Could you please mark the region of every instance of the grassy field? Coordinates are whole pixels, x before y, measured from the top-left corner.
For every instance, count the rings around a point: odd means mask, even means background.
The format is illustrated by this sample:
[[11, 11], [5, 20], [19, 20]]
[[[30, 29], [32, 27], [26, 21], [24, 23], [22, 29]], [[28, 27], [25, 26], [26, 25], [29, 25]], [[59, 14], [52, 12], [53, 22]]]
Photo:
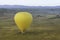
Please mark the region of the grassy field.
[[[47, 20], [45, 19], [43, 20], [42, 18], [39, 20], [39, 18], [38, 19], [35, 19], [35, 21], [33, 21], [32, 26], [24, 34], [21, 34], [17, 27], [16, 24], [15, 24], [13, 19], [10, 19], [5, 17], [0, 17], [0, 40], [60, 40], [60, 30], [59, 29], [60, 27], [59, 27], [60, 25], [59, 24], [60, 24], [60, 19], [52, 19], [52, 20], [48, 19]], [[39, 21], [41, 21], [39, 22]], [[38, 20], [38, 21], [37, 20]], [[51, 27], [50, 26], [51, 26]]]

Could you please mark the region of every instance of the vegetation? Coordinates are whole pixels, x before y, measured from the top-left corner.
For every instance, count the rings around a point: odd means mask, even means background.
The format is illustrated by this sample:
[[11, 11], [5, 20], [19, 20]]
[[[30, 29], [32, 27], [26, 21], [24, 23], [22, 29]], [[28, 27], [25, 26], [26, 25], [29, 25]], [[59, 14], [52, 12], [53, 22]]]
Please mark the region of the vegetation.
[[[57, 15], [57, 14], [48, 14], [48, 13], [46, 14], [38, 12], [37, 10], [34, 11], [34, 10], [31, 12], [33, 16], [34, 19], [33, 19], [33, 22], [31, 26], [29, 29], [27, 29], [27, 31], [23, 34], [20, 33], [20, 31], [14, 22], [14, 19], [13, 18], [16, 12], [20, 11], [18, 10], [18, 11], [13, 11], [11, 12], [10, 8], [9, 10], [7, 9], [8, 10], [7, 12], [2, 11], [2, 12], [4, 12], [3, 15], [2, 15], [2, 13], [0, 12], [0, 40], [60, 40], [60, 17], [59, 14]], [[4, 10], [3, 8], [2, 10]], [[1, 9], [0, 10], [1, 11]], [[6, 11], [6, 9], [5, 10]], [[26, 9], [26, 10], [28, 10]], [[10, 11], [8, 12], [8, 11]], [[5, 13], [7, 13], [5, 14]], [[29, 11], [28, 11], [29, 12]], [[39, 14], [38, 13], [39, 13]], [[2, 16], [1, 15], [2, 15]]]

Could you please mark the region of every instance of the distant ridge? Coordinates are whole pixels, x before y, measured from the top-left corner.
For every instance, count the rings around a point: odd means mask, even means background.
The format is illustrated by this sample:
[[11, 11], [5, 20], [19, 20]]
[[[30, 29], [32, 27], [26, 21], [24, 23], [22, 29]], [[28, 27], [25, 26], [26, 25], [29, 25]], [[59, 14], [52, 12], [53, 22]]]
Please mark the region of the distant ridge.
[[60, 6], [30, 6], [18, 5], [0, 5], [0, 8], [60, 8]]

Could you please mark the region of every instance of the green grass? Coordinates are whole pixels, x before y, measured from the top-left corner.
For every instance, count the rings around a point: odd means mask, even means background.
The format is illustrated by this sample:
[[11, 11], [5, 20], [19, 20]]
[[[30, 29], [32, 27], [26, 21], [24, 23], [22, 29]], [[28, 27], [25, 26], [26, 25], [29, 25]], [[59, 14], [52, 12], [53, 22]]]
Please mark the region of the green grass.
[[[18, 29], [13, 20], [10, 19], [4, 19], [4, 18], [2, 20], [0, 20], [0, 40], [60, 40], [60, 30], [59, 30], [59, 27], [60, 25], [59, 24], [60, 24], [60, 19], [53, 19], [53, 20], [45, 19], [44, 20], [42, 19], [40, 20], [40, 22], [36, 20], [34, 21], [34, 23], [32, 23], [32, 26], [24, 34], [20, 33], [20, 31]], [[56, 29], [56, 28], [58, 28]], [[58, 30], [57, 30], [58, 29]]]
[[20, 33], [19, 30], [11, 29], [1, 29], [0, 32], [0, 40], [60, 40], [60, 31], [52, 30], [30, 30], [26, 32], [23, 34]]

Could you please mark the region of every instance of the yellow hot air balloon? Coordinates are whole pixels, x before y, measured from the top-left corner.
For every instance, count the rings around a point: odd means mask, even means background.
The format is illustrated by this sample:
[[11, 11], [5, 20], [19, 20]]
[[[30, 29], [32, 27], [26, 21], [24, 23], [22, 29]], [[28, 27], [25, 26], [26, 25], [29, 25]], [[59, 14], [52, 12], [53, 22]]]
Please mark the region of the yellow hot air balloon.
[[16, 13], [16, 14], [14, 18], [16, 24], [22, 33], [25, 31], [23, 30], [25, 30], [31, 25], [32, 21], [33, 17], [32, 19], [32, 14], [31, 14], [28, 12], [20, 12]]

